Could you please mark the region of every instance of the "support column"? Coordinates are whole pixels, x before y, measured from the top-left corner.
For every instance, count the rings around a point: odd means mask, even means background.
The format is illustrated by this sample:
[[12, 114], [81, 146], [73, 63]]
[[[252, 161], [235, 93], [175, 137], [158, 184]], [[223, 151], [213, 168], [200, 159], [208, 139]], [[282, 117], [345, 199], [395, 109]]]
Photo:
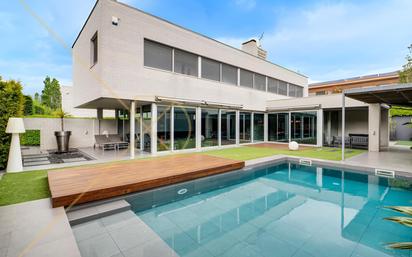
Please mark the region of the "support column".
[[151, 136], [150, 134], [151, 142], [151, 154], [155, 155], [156, 153], [157, 155], [157, 119], [158, 121], [157, 114], [157, 105], [156, 103], [152, 103], [151, 106], [151, 110], [152, 114], [151, 119]]
[[264, 113], [264, 142], [268, 142], [268, 113]]
[[251, 121], [250, 119], [251, 124], [251, 128], [250, 128], [251, 130], [250, 135], [252, 144], [255, 140], [254, 139], [254, 114], [252, 111], [251, 116]]
[[[97, 112], [98, 128], [98, 133], [100, 136], [101, 132], [101, 121], [103, 118], [103, 109], [101, 108], [97, 108]], [[119, 116], [115, 117], [118, 118], [118, 117]]]
[[236, 121], [235, 127], [236, 143], [236, 145], [239, 145], [240, 139], [240, 135], [239, 131], [240, 127], [239, 125], [240, 117], [240, 112], [237, 110], [236, 112], [235, 110], [236, 116], [235, 123]]
[[341, 114], [342, 120], [341, 122], [342, 126], [341, 133], [342, 133], [341, 137], [342, 143], [341, 141], [342, 148], [341, 157], [342, 155], [341, 160], [344, 161], [345, 159], [345, 95], [346, 94], [342, 93], [342, 116]]
[[130, 159], [134, 159], [135, 157], [135, 123], [136, 105], [135, 101], [131, 101], [130, 112], [130, 119], [129, 117], [130, 123], [130, 132], [129, 130], [130, 137], [129, 135], [130, 142], [129, 147]]
[[327, 126], [327, 142], [329, 146], [330, 146], [332, 142], [331, 137], [332, 137], [331, 134], [331, 127], [332, 121], [331, 123], [332, 115], [332, 111], [328, 111]]
[[196, 107], [196, 118], [195, 122], [196, 126], [195, 131], [196, 145], [196, 149], [199, 150], [201, 149], [201, 115], [201, 107]]
[[219, 109], [218, 112], [218, 145], [220, 148], [221, 144], [221, 109]]
[[368, 123], [369, 131], [368, 135], [369, 143], [369, 151], [372, 152], [379, 152], [380, 140], [380, 123], [381, 109], [380, 104], [369, 104]]
[[385, 148], [389, 147], [389, 130], [390, 132], [389, 123], [389, 109], [385, 108], [381, 108], [380, 131], [380, 147]]
[[316, 135], [317, 139], [317, 146], [320, 147], [323, 145], [323, 123], [324, 125], [323, 118], [323, 109], [319, 109], [318, 111], [317, 109], [317, 122], [316, 126], [317, 130], [315, 131], [317, 131]]
[[142, 105], [139, 109], [140, 114], [139, 123], [140, 127], [139, 130], [140, 132], [139, 131], [140, 136], [139, 134], [140, 142], [140, 151], [143, 151], [144, 149], [144, 135], [143, 118], [143, 108]]

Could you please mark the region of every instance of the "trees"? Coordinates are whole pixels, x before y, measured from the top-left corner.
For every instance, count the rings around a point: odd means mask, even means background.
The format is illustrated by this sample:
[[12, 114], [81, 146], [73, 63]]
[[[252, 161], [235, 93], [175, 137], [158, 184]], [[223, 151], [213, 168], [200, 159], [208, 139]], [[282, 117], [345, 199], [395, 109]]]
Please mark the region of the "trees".
[[32, 115], [33, 113], [33, 100], [31, 96], [27, 95], [25, 95], [24, 98], [25, 99], [24, 104], [24, 114], [25, 116]]
[[402, 71], [399, 72], [400, 80], [401, 83], [412, 83], [412, 44], [407, 48], [409, 49], [409, 53], [406, 57], [406, 60], [407, 62], [403, 67]]
[[7, 81], [3, 81], [1, 77], [0, 78], [0, 136], [0, 171], [6, 167], [8, 154], [10, 143], [10, 135], [5, 132], [9, 117], [20, 117], [23, 113], [24, 101], [24, 97], [22, 93], [22, 86], [20, 82], [12, 80]]
[[60, 109], [62, 104], [61, 99], [62, 98], [60, 89], [60, 85], [58, 80], [54, 78], [52, 79], [48, 76], [47, 76], [44, 81], [44, 89], [42, 90], [41, 99], [41, 103], [46, 106], [53, 110], [55, 110]]

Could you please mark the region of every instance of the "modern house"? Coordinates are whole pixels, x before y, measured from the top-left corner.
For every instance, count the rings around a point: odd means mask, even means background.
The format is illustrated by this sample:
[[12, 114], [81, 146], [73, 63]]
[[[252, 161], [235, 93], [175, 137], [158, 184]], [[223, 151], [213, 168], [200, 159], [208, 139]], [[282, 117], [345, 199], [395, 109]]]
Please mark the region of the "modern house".
[[[103, 110], [116, 110], [117, 132], [130, 140], [130, 146], [153, 153], [184, 150], [200, 150], [204, 148], [221, 147], [259, 142], [286, 142], [293, 141], [316, 146], [341, 144], [342, 99], [340, 94], [308, 97], [308, 80], [306, 76], [265, 60], [267, 52], [262, 49], [258, 40], [253, 39], [243, 43], [241, 50], [184, 28], [114, 0], [99, 0], [94, 7], [73, 45], [73, 77], [75, 106], [81, 108], [96, 109], [100, 120]], [[344, 134], [367, 137], [365, 147], [372, 151], [377, 151], [388, 144], [388, 109], [378, 104], [373, 106], [357, 100], [346, 99], [346, 128]], [[134, 158], [134, 151], [130, 151], [130, 156]]]
[[382, 73], [362, 76], [344, 79], [315, 83], [309, 84], [309, 95], [323, 95], [340, 93], [344, 90], [350, 90], [348, 89], [367, 87], [377, 86], [384, 85], [395, 84], [399, 83], [399, 71], [393, 71], [395, 72]]

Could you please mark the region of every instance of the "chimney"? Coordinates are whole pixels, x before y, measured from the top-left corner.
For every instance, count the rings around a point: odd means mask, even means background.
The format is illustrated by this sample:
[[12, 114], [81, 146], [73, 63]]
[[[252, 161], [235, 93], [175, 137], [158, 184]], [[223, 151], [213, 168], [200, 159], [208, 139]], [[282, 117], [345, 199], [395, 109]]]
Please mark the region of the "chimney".
[[249, 53], [263, 59], [266, 59], [267, 55], [267, 52], [263, 49], [261, 47], [259, 40], [253, 38], [243, 43], [242, 44], [242, 51]]

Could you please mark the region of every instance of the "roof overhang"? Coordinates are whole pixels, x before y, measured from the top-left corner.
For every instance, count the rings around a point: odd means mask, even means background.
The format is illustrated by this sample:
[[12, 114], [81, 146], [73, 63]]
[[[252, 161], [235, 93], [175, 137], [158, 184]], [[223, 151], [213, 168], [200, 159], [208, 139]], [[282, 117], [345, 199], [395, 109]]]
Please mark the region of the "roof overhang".
[[378, 103], [381, 104], [386, 104], [390, 106], [394, 105], [397, 106], [401, 106], [412, 107], [412, 83], [407, 83], [405, 84], [398, 84], [378, 86], [374, 87], [358, 88], [354, 89], [346, 90], [342, 93], [347, 97], [370, 104]]
[[[119, 109], [128, 109], [130, 108], [130, 104], [132, 100], [128, 99], [119, 99], [113, 98], [101, 97], [88, 102], [78, 106], [75, 108], [94, 109], [109, 109], [107, 110], [114, 109], [112, 110]], [[140, 106], [148, 104], [152, 103], [151, 102], [147, 100], [135, 100], [136, 102], [136, 106]]]

